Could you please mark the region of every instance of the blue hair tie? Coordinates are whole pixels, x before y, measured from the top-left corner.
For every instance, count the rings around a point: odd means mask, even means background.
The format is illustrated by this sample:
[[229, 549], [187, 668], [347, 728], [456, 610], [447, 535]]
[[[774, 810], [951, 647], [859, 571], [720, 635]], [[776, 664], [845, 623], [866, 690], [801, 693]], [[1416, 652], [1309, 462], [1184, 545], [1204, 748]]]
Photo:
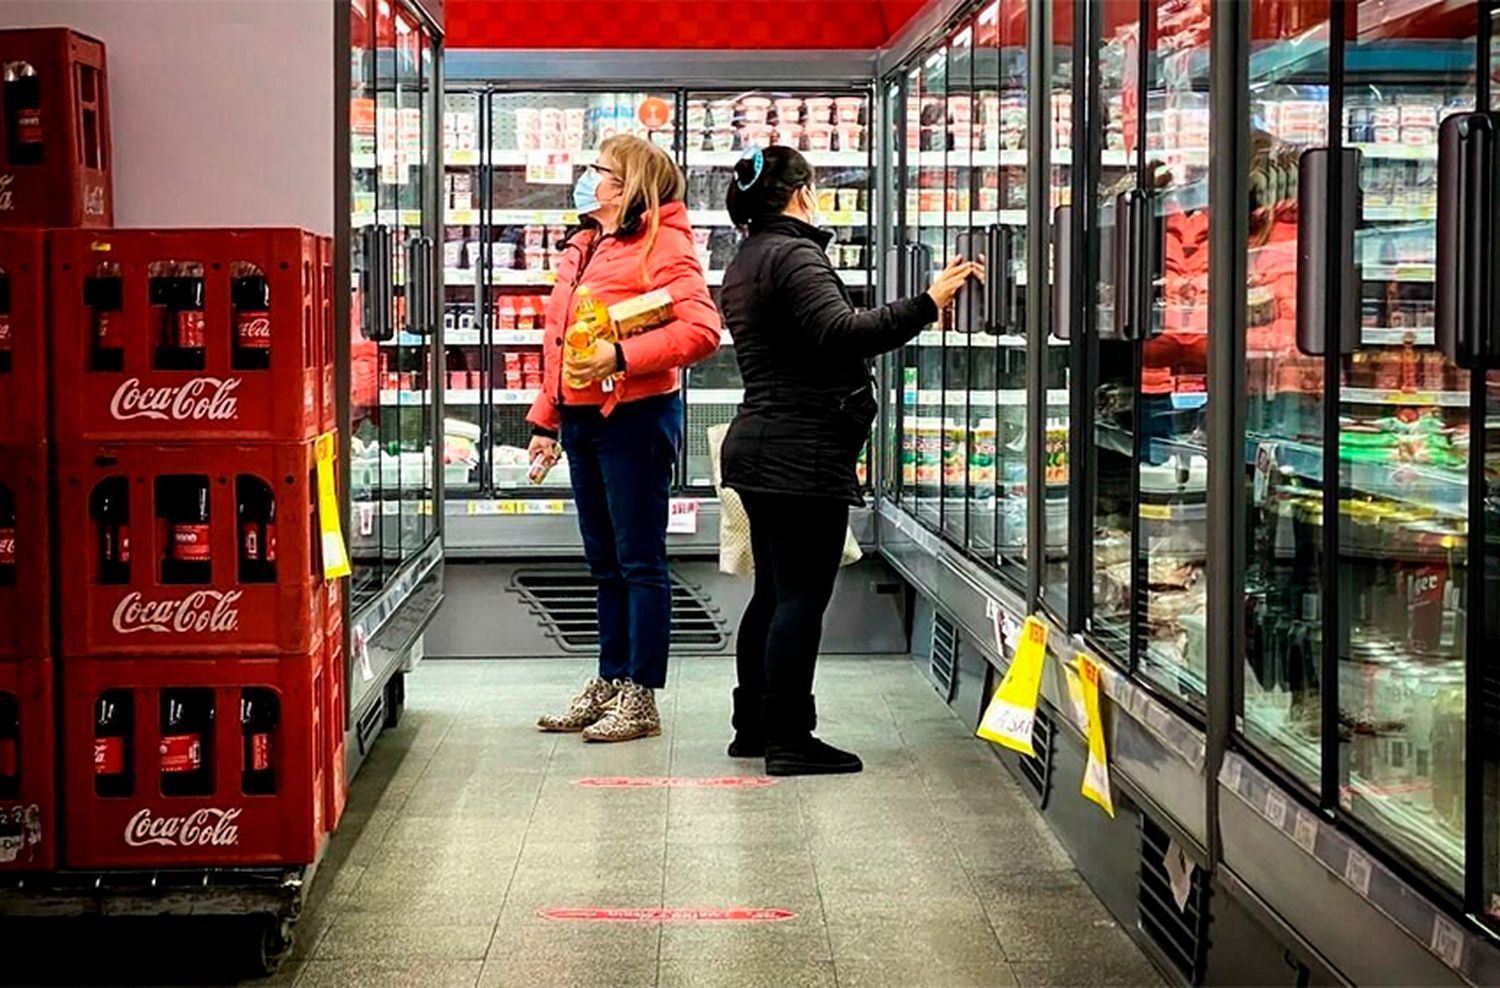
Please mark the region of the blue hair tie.
[[753, 175], [747, 183], [736, 178], [737, 189], [742, 192], [746, 191], [754, 185], [761, 176], [764, 168], [764, 153], [760, 147], [754, 145], [746, 149], [740, 160], [752, 160], [754, 169]]

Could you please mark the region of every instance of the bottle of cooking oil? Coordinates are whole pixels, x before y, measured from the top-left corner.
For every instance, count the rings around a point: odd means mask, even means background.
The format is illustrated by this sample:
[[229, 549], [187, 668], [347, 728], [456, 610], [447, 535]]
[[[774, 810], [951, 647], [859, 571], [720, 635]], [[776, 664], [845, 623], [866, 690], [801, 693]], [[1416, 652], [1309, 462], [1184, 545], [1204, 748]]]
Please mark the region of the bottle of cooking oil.
[[[587, 360], [594, 355], [600, 342], [609, 340], [609, 324], [607, 308], [593, 296], [587, 285], [580, 285], [575, 294], [575, 305], [572, 322], [565, 333], [565, 360]], [[589, 385], [564, 372], [566, 383], [577, 390]]]

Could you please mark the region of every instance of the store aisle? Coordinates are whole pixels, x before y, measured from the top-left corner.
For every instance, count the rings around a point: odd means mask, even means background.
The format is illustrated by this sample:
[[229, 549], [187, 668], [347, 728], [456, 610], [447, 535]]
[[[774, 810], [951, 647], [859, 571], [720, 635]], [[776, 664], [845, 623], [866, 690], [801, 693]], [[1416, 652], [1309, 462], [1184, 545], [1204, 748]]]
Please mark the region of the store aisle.
[[[305, 988], [629, 986], [870, 986], [1139, 985], [1160, 983], [1148, 963], [1077, 876], [1057, 841], [982, 742], [973, 740], [906, 660], [831, 660], [818, 672], [822, 734], [861, 753], [868, 769], [857, 777], [787, 780], [758, 789], [586, 788], [583, 777], [718, 777], [759, 773], [759, 765], [725, 757], [732, 664], [727, 660], [680, 659], [664, 701], [665, 736], [620, 746], [586, 746], [575, 736], [542, 735], [531, 727], [537, 712], [565, 697], [586, 672], [583, 661], [430, 662], [409, 679], [407, 719], [384, 737], [354, 786], [350, 810], [326, 860], [293, 957], [271, 983]], [[545, 909], [664, 907], [789, 909], [797, 918], [775, 923], [561, 923], [538, 915]], [[114, 956], [113, 976], [137, 962], [160, 970], [131, 972], [131, 983], [191, 983], [191, 975], [157, 952], [139, 948]]]

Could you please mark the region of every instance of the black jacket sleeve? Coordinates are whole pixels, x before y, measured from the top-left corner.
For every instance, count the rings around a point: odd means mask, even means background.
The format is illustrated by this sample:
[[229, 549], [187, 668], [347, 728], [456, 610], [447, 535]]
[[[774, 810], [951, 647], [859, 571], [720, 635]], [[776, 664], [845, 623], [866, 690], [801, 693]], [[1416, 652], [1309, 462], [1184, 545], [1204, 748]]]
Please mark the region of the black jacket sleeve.
[[822, 251], [808, 240], [793, 244], [777, 258], [772, 274], [795, 319], [819, 347], [870, 358], [900, 348], [938, 318], [937, 306], [926, 293], [866, 311], [856, 311], [846, 300], [837, 274]]

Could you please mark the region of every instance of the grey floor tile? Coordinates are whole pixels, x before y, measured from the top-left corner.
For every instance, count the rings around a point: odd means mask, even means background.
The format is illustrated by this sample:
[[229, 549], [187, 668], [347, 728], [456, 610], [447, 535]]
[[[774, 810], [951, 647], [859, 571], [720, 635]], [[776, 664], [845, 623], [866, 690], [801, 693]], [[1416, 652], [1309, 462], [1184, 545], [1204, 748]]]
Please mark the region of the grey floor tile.
[[[1014, 963], [1047, 960], [1065, 960], [1081, 954], [1104, 961], [1126, 961], [1141, 958], [1138, 949], [1080, 877], [1072, 870], [1037, 872], [999, 871], [974, 875], [976, 889], [1007, 958]], [[1057, 923], [1057, 917], [1068, 917], [1065, 923]]]
[[391, 963], [351, 960], [308, 961], [297, 982], [298, 988], [473, 988], [480, 975], [482, 961], [425, 961], [409, 963]]
[[977, 969], [1002, 968], [1007, 960], [984, 912], [975, 899], [918, 900], [887, 897], [882, 901], [870, 900], [856, 906], [842, 907], [830, 901], [828, 925], [836, 962], [856, 958], [911, 957], [933, 964], [959, 964]]
[[676, 961], [663, 958], [660, 971], [659, 988], [836, 988], [839, 984], [833, 963], [825, 961], [753, 956], [742, 959], [732, 956], [709, 963], [701, 961]]
[[[544, 918], [537, 907], [507, 906], [495, 929], [488, 956], [489, 961], [515, 956], [545, 957], [571, 957], [577, 960], [601, 963], [620, 958], [641, 962], [649, 957], [654, 964], [659, 952], [661, 929], [660, 924], [645, 922], [601, 922], [559, 921]], [[597, 904], [603, 906], [626, 906], [632, 903], [616, 902]], [[580, 906], [596, 903], [574, 903]], [[647, 902], [645, 906], [660, 904]]]
[[658, 966], [654, 953], [646, 959], [564, 952], [532, 951], [490, 958], [486, 963], [479, 979], [479, 988], [653, 988], [657, 983]]
[[1022, 988], [1123, 988], [1153, 988], [1167, 984], [1143, 956], [1125, 960], [1115, 959], [1101, 960], [1081, 955], [1070, 958], [1044, 962], [1017, 962], [1012, 965]]
[[739, 924], [701, 923], [668, 923], [662, 927], [661, 954], [662, 962], [697, 963], [705, 967], [731, 963], [747, 968], [757, 961], [769, 963], [780, 961], [809, 962], [832, 961], [833, 956], [827, 931], [820, 910], [815, 906], [793, 918], [776, 922]]
[[909, 957], [839, 959], [836, 963], [839, 988], [1014, 988], [1019, 984], [1011, 967], [1003, 962], [988, 961], [971, 963], [960, 960], [936, 963]]
[[817, 907], [819, 900], [818, 879], [811, 856], [804, 847], [771, 845], [751, 846], [736, 844], [677, 844], [668, 846], [666, 874], [666, 904], [670, 906], [734, 906], [805, 909]]
[[421, 920], [406, 921], [376, 914], [345, 913], [335, 921], [314, 952], [314, 960], [358, 959], [404, 961], [410, 959], [485, 960], [493, 933], [493, 923], [455, 925]]

